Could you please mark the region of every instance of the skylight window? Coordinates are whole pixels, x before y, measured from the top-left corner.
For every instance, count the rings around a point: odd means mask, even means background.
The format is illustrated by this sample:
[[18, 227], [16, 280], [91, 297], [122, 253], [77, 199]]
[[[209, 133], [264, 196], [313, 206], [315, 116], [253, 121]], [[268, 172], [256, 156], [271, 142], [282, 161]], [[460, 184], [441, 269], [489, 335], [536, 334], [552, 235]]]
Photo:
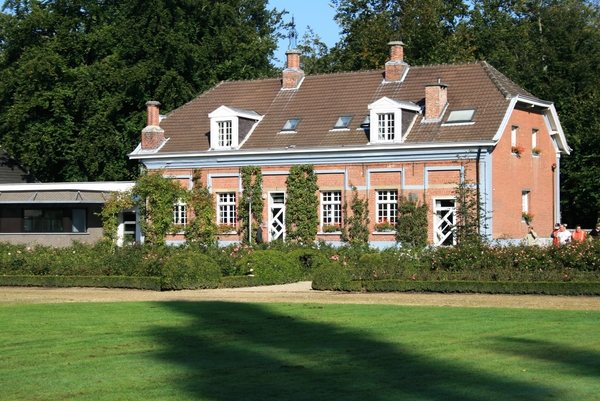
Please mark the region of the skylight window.
[[459, 123], [472, 122], [476, 109], [459, 109], [457, 110], [451, 110], [447, 119], [446, 123]]
[[348, 128], [349, 125], [353, 117], [352, 115], [343, 115], [339, 117], [334, 127], [335, 129], [344, 128]]
[[294, 131], [299, 123], [301, 119], [302, 118], [291, 118], [289, 119], [288, 119], [284, 126], [283, 125], [282, 131]]
[[370, 115], [367, 115], [361, 124], [361, 128], [369, 128], [370, 126]]

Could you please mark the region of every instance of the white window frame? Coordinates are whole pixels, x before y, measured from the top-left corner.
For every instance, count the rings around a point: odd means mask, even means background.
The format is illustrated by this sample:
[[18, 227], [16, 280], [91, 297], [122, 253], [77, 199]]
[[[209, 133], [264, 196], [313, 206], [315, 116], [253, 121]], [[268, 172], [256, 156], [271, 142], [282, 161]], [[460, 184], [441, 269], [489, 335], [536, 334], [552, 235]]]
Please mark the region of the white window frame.
[[537, 135], [539, 130], [535, 128], [533, 129], [532, 130], [532, 137], [531, 141], [532, 145], [532, 149], [537, 148]]
[[377, 131], [378, 135], [378, 142], [393, 142], [395, 138], [395, 113], [378, 113], [377, 116], [378, 127]]
[[188, 221], [187, 214], [187, 204], [183, 202], [181, 200], [179, 201], [173, 205], [173, 223], [184, 227], [186, 226]]
[[321, 229], [327, 225], [338, 225], [341, 229], [342, 219], [342, 202], [341, 191], [321, 191]]
[[398, 211], [398, 190], [376, 190], [376, 224], [383, 223], [386, 218], [388, 223], [395, 225], [397, 221]]
[[512, 126], [511, 129], [511, 147], [517, 146], [517, 135], [519, 127], [517, 126]]
[[231, 147], [233, 143], [233, 125], [231, 120], [224, 120], [222, 121], [217, 121], [218, 131], [218, 146], [222, 148]]
[[235, 192], [223, 192], [221, 193], [217, 193], [217, 223], [220, 225], [227, 225], [232, 227], [232, 231], [236, 230], [237, 216], [237, 197]]
[[521, 195], [522, 201], [522, 213], [529, 213], [530, 207], [530, 191], [528, 190], [522, 190], [522, 197]]

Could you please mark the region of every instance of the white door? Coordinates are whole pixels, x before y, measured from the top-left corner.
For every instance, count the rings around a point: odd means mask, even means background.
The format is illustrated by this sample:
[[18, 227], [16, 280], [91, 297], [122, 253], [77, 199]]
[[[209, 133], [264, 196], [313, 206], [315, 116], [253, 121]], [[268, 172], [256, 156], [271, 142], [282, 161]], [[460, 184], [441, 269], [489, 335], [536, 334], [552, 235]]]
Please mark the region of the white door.
[[455, 199], [435, 199], [434, 220], [434, 245], [439, 246], [447, 246], [456, 244], [456, 239], [454, 233], [454, 227], [456, 223], [455, 216], [456, 209], [455, 208]]
[[285, 192], [271, 192], [269, 195], [269, 241], [280, 239], [281, 240], [285, 240]]

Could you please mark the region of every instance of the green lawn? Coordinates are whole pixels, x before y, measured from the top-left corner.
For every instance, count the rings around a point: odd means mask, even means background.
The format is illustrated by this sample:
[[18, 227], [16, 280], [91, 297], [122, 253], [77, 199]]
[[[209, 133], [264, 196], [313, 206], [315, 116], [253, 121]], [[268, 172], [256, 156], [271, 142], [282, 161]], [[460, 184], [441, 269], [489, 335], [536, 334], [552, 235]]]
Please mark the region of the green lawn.
[[383, 305], [251, 304], [217, 302], [172, 302], [168, 303], [95, 303], [0, 306], [0, 400], [15, 400], [369, 400], [598, 400], [600, 396], [600, 312], [399, 306]]

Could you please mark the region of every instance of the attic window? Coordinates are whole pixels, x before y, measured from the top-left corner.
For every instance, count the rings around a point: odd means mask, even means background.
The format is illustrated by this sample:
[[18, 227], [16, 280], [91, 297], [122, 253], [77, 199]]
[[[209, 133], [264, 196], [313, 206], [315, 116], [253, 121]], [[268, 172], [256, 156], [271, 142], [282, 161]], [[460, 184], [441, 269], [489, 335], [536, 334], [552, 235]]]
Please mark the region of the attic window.
[[294, 131], [299, 123], [301, 119], [302, 118], [291, 118], [289, 119], [288, 119], [284, 126], [283, 125], [282, 131]]
[[369, 128], [370, 126], [370, 115], [367, 115], [363, 121], [360, 126], [362, 128]]
[[463, 123], [472, 122], [474, 114], [476, 111], [476, 109], [458, 109], [456, 110], [451, 110], [447, 119], [445, 123]]
[[339, 117], [333, 129], [348, 128], [349, 125], [353, 117], [353, 115], [343, 115]]

